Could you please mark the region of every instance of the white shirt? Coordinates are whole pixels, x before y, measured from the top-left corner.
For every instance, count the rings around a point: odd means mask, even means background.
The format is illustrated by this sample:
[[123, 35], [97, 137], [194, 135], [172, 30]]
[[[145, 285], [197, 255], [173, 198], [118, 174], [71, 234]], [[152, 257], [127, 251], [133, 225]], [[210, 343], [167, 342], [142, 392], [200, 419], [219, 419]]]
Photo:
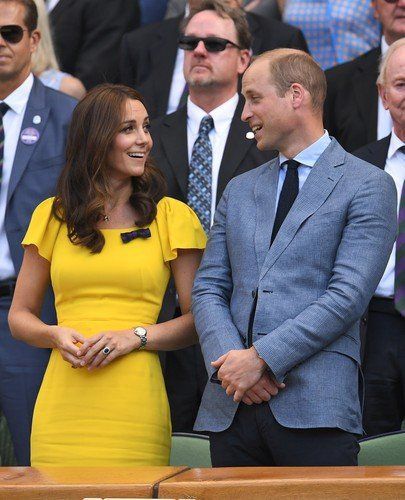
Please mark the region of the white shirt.
[[[389, 111], [384, 108], [380, 95], [378, 93], [378, 98], [377, 133], [377, 141], [387, 136], [391, 133], [392, 125], [393, 125], [391, 117]], [[384, 35], [381, 40], [381, 51], [382, 57], [386, 53], [389, 47], [386, 41]]]
[[[298, 168], [299, 186], [299, 190], [301, 189], [312, 169], [312, 168], [318, 159], [331, 142], [328, 132], [325, 130], [323, 135], [315, 142], [299, 153], [293, 159], [301, 164]], [[279, 170], [279, 175], [277, 192], [276, 203], [276, 210], [278, 205], [279, 199], [286, 175], [287, 169], [287, 165], [282, 165]], [[279, 155], [279, 165], [288, 160], [281, 152]]]
[[47, 11], [49, 12], [53, 10], [57, 4], [58, 4], [59, 0], [48, 0], [46, 3]]
[[[393, 179], [395, 183], [397, 191], [397, 213], [399, 216], [399, 207], [403, 184], [405, 180], [405, 154], [397, 150], [401, 147], [405, 145], [397, 136], [393, 129], [390, 142], [385, 166], [385, 170]], [[379, 297], [394, 298], [395, 267], [396, 242], [394, 244], [386, 269], [374, 295]]]
[[[233, 97], [209, 113], [209, 115], [213, 118], [214, 126], [208, 135], [212, 145], [212, 166], [211, 207], [211, 224], [212, 224], [216, 206], [216, 199], [219, 171], [232, 119], [233, 119], [239, 98], [236, 92]], [[188, 150], [188, 159], [190, 163], [194, 143], [198, 137], [198, 133], [201, 121], [203, 117], [208, 116], [205, 111], [193, 103], [189, 97], [187, 103], [187, 128]]]
[[186, 82], [183, 71], [184, 59], [184, 50], [179, 48], [178, 47], [176, 58], [175, 65], [172, 78], [170, 90], [167, 111], [167, 115], [177, 110], [179, 105], [180, 99], [183, 93]]
[[5, 218], [7, 195], [11, 172], [18, 143], [22, 124], [29, 96], [34, 82], [33, 76], [31, 73], [26, 80], [15, 90], [3, 100], [10, 108], [4, 116], [3, 121], [5, 139], [4, 144], [4, 154], [2, 180], [0, 188], [0, 280], [2, 280], [15, 277], [15, 272], [5, 231]]

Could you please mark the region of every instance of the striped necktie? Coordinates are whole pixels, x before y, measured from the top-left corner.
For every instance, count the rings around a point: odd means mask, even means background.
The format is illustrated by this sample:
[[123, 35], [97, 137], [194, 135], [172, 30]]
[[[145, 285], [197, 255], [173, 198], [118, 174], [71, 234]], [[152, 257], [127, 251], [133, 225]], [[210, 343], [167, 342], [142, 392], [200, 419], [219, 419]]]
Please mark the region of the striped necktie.
[[211, 220], [211, 202], [212, 196], [211, 192], [212, 186], [212, 146], [209, 137], [209, 133], [214, 126], [213, 118], [209, 115], [203, 117], [200, 124], [198, 136], [193, 146], [189, 169], [187, 199], [187, 203], [196, 213], [206, 233], [209, 232]]
[[[395, 306], [402, 316], [405, 317], [405, 182], [404, 182], [400, 201], [398, 223], [399, 230], [396, 245], [395, 277]], [[400, 150], [405, 156], [405, 146], [401, 146]]]
[[6, 103], [2, 102], [1, 104], [0, 102], [0, 186], [1, 188], [3, 170], [4, 152], [5, 132], [4, 134], [3, 118], [7, 111], [8, 111], [9, 107]]

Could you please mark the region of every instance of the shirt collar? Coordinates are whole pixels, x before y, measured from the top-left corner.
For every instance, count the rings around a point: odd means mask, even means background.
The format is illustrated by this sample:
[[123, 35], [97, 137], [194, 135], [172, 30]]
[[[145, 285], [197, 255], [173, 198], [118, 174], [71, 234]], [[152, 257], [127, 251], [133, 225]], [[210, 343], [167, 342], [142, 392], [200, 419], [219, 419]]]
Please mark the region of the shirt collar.
[[[299, 153], [293, 159], [301, 164], [309, 167], [313, 167], [316, 162], [321, 155], [329, 145], [331, 141], [330, 137], [327, 131], [325, 130], [323, 135], [315, 142]], [[279, 158], [280, 166], [283, 162], [289, 160], [281, 152]]]
[[[209, 114], [213, 118], [214, 124], [214, 128], [217, 133], [223, 132], [232, 120], [238, 103], [239, 97], [236, 92], [233, 97], [210, 112]], [[193, 103], [189, 96], [187, 104], [187, 115], [191, 133], [198, 134], [200, 123], [203, 117], [208, 115], [204, 110]]]
[[405, 145], [405, 143], [399, 139], [397, 135], [395, 134], [394, 129], [392, 129], [390, 143], [387, 155], [387, 159], [390, 159], [397, 153], [398, 149]]
[[34, 82], [34, 78], [32, 73], [30, 73], [26, 80], [16, 89], [9, 95], [3, 100], [15, 113], [19, 114], [23, 113], [26, 107], [32, 87]]
[[384, 55], [388, 50], [389, 46], [386, 41], [385, 36], [382, 36], [381, 41], [381, 54]]

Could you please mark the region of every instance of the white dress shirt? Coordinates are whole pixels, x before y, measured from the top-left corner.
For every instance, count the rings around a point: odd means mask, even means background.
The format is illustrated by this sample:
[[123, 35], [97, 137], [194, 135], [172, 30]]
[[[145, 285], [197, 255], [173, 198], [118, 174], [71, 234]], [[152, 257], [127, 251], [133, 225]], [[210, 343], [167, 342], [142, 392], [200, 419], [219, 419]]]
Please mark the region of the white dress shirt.
[[[398, 149], [405, 145], [397, 136], [393, 130], [392, 130], [390, 143], [385, 166], [385, 170], [393, 179], [395, 183], [397, 191], [397, 214], [399, 214], [400, 199], [405, 178], [405, 154]], [[395, 268], [395, 262], [396, 244], [394, 244], [386, 269], [374, 295], [379, 297], [392, 298], [394, 297]]]
[[183, 70], [184, 60], [184, 50], [178, 48], [176, 58], [172, 79], [168, 102], [167, 113], [168, 114], [172, 113], [177, 110], [179, 105], [180, 99], [183, 93], [186, 83], [184, 76]]
[[[378, 93], [378, 98], [377, 133], [377, 141], [387, 136], [391, 133], [392, 125], [392, 120], [389, 111], [384, 108], [380, 95]], [[381, 40], [381, 51], [382, 57], [386, 53], [389, 47], [386, 41], [384, 35]]]
[[15, 277], [15, 272], [5, 231], [5, 217], [7, 196], [8, 188], [16, 150], [20, 136], [21, 128], [29, 96], [34, 82], [33, 76], [31, 73], [26, 80], [14, 91], [3, 100], [10, 108], [3, 118], [4, 133], [5, 137], [4, 146], [4, 155], [2, 181], [0, 188], [0, 280], [8, 279]]
[[[233, 119], [239, 98], [237, 92], [233, 97], [209, 113], [209, 115], [213, 118], [214, 126], [208, 135], [212, 145], [212, 182], [211, 191], [212, 195], [211, 202], [211, 224], [212, 224], [216, 206], [216, 199], [219, 171], [232, 119]], [[190, 164], [193, 146], [197, 138], [200, 125], [202, 118], [208, 115], [205, 111], [193, 103], [189, 97], [187, 103], [187, 127], [188, 149], [188, 159]]]
[[[299, 186], [300, 191], [302, 187], [317, 160], [329, 145], [331, 141], [330, 137], [327, 131], [325, 130], [324, 134], [315, 142], [295, 156], [294, 159], [301, 164], [298, 168]], [[279, 170], [279, 175], [277, 192], [276, 203], [276, 210], [278, 205], [279, 199], [286, 175], [287, 169], [287, 165], [282, 165]], [[289, 159], [280, 153], [279, 156], [279, 163], [280, 165]]]

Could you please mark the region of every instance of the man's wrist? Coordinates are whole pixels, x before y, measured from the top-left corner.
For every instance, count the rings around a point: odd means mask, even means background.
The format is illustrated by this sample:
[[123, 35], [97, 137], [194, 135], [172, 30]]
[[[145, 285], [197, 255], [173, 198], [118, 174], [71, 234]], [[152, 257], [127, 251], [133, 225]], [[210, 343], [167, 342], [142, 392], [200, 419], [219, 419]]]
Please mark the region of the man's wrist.
[[253, 346], [248, 349], [252, 352], [252, 354], [257, 361], [263, 373], [268, 369], [268, 365], [267, 364], [259, 355], [257, 351], [254, 346]]

